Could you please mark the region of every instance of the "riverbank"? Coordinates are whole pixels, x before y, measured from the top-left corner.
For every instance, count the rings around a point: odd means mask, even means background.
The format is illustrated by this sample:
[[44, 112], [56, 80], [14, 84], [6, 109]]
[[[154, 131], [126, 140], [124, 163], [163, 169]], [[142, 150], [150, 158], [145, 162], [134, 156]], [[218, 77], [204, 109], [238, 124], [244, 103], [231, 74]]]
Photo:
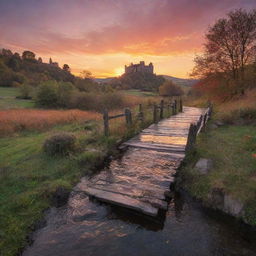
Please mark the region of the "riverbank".
[[[207, 126], [206, 130], [198, 136], [194, 151], [187, 157], [186, 164], [180, 169], [177, 181], [178, 187], [182, 187], [194, 197], [202, 201], [204, 206], [220, 210], [252, 226], [256, 226], [256, 203], [255, 201], [256, 191], [256, 131], [255, 126], [242, 124], [232, 125], [212, 120]], [[196, 164], [199, 159], [208, 159], [210, 164], [203, 172]]]

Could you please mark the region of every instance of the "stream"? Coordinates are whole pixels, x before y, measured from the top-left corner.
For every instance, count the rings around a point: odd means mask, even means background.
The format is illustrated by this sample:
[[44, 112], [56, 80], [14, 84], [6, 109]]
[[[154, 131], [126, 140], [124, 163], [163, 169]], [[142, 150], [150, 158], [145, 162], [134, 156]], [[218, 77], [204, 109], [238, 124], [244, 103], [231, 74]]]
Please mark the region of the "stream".
[[47, 225], [43, 228], [34, 233], [34, 243], [24, 251], [23, 256], [101, 256], [105, 255], [112, 256], [153, 256], [157, 255], [166, 256], [231, 256], [256, 255], [256, 239], [233, 220], [220, 214], [213, 213], [201, 208], [200, 204], [191, 199], [187, 194], [183, 193], [182, 194], [176, 193], [175, 198], [169, 205], [169, 208], [165, 216], [157, 221], [137, 215], [126, 210], [92, 201], [85, 194], [78, 192], [72, 192], [68, 204], [63, 207], [50, 209], [47, 215]]

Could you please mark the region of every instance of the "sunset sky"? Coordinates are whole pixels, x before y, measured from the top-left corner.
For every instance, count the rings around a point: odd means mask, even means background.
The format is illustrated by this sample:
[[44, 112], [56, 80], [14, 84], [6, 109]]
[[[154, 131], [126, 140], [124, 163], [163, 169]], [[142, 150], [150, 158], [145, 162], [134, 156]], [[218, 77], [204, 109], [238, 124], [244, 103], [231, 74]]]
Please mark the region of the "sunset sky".
[[247, 9], [256, 8], [256, 0], [129, 0], [0, 0], [0, 48], [6, 48], [20, 52], [28, 49], [36, 53], [37, 57], [41, 56], [44, 62], [48, 62], [49, 56], [61, 65], [65, 63], [69, 64], [73, 73], [78, 74], [82, 69], [90, 70], [95, 77], [106, 77], [119, 75], [123, 72], [125, 64], [134, 63], [144, 60], [146, 64], [153, 62], [156, 74], [164, 74], [179, 77], [187, 77], [193, 66], [193, 59], [196, 53], [200, 53], [205, 33], [209, 25], [229, 11], [236, 8], [242, 8]]

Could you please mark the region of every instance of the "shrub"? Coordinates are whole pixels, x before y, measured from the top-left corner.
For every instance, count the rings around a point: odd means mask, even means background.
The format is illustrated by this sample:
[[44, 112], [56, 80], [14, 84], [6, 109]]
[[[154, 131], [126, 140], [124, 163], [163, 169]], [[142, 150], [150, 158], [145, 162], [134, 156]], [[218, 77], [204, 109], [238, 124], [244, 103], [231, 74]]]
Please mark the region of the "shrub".
[[72, 83], [68, 82], [59, 82], [57, 90], [57, 95], [58, 99], [57, 104], [59, 107], [67, 107], [69, 104], [71, 97], [71, 95], [75, 88]]
[[90, 167], [99, 165], [103, 162], [104, 158], [104, 154], [100, 151], [85, 151], [77, 157], [77, 160], [80, 166], [90, 166]]
[[17, 98], [24, 99], [30, 99], [32, 98], [32, 94], [33, 88], [30, 86], [26, 84], [24, 84], [20, 86], [19, 89], [19, 96], [17, 96]]
[[51, 156], [60, 155], [64, 156], [67, 155], [68, 155], [76, 150], [76, 137], [72, 134], [64, 132], [61, 133], [57, 134], [56, 134], [46, 139], [44, 143], [43, 148], [44, 152]]
[[91, 110], [102, 111], [106, 108], [109, 110], [117, 109], [130, 105], [130, 103], [126, 103], [125, 96], [119, 93], [114, 92], [112, 93], [86, 93], [82, 92], [84, 93], [74, 93], [72, 97], [71, 102], [69, 107], [73, 108], [77, 108], [85, 110]]
[[57, 82], [55, 81], [47, 81], [42, 83], [41, 83], [38, 89], [37, 93], [36, 102], [39, 106], [48, 107], [53, 107], [57, 105], [58, 96], [57, 95]]
[[69, 107], [72, 108], [76, 108], [80, 109], [87, 110], [95, 109], [97, 106], [96, 99], [97, 95], [92, 93], [76, 92], [72, 95], [72, 96]]
[[159, 94], [162, 96], [180, 96], [184, 94], [183, 90], [178, 86], [176, 85], [171, 81], [167, 81], [163, 83], [159, 88]]

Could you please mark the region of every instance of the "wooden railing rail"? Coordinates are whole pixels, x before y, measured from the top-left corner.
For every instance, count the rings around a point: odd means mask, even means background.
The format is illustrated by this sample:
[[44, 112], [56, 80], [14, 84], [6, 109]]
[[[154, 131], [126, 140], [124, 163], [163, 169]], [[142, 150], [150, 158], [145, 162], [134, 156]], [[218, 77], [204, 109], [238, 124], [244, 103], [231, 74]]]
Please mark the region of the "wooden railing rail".
[[[128, 129], [132, 126], [133, 122], [137, 121], [137, 120], [141, 122], [142, 124], [145, 120], [145, 114], [146, 110], [144, 109], [143, 108], [142, 104], [139, 104], [138, 111], [137, 113], [132, 113], [132, 111], [128, 108], [125, 109], [124, 112], [119, 114], [110, 116], [108, 111], [106, 108], [103, 113], [104, 134], [105, 136], [109, 136], [110, 130], [110, 125], [109, 120], [123, 117], [125, 118], [125, 122]], [[153, 116], [153, 123], [156, 123], [167, 116], [168, 117], [172, 115], [176, 115], [178, 112], [182, 112], [183, 107], [182, 104], [182, 99], [180, 98], [179, 100], [175, 99], [174, 101], [167, 101], [161, 100], [159, 104], [153, 104], [152, 114]]]

